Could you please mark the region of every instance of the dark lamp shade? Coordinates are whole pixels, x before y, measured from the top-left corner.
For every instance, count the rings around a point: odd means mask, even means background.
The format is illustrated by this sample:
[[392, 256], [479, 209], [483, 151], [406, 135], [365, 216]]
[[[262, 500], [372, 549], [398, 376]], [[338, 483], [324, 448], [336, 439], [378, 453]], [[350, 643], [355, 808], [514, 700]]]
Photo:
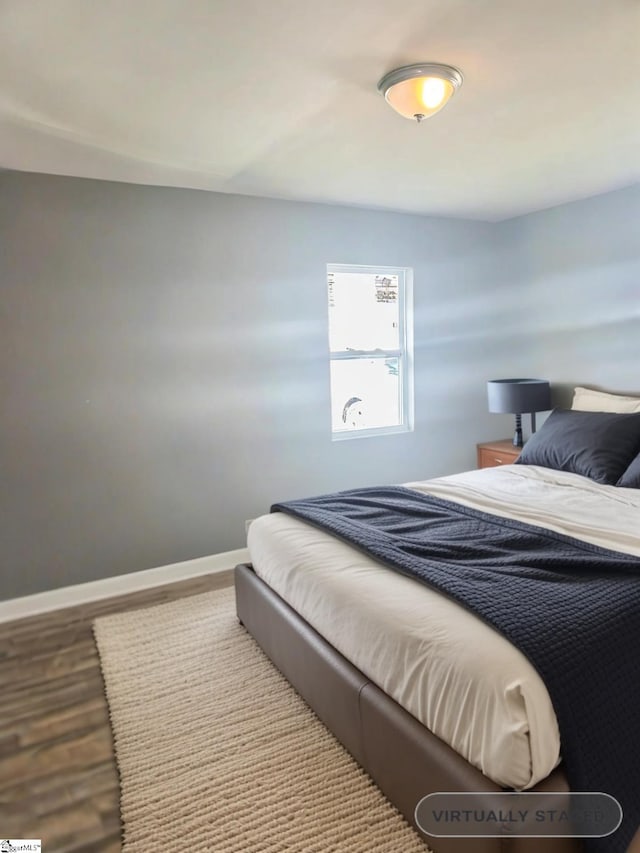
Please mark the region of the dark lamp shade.
[[552, 407], [549, 381], [533, 379], [500, 379], [487, 382], [489, 411], [495, 413], [509, 413], [514, 414], [531, 413], [550, 410]]

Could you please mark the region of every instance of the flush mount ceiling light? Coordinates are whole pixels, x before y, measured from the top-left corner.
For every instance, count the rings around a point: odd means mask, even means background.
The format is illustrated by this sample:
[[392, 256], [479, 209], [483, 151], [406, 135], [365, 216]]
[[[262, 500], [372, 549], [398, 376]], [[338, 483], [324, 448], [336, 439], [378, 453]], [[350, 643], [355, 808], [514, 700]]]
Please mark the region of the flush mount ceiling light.
[[432, 63], [419, 63], [402, 67], [389, 72], [378, 82], [378, 89], [384, 96], [386, 100], [400, 115], [418, 122], [435, 114], [445, 105], [462, 83], [463, 79], [461, 72], [451, 66]]

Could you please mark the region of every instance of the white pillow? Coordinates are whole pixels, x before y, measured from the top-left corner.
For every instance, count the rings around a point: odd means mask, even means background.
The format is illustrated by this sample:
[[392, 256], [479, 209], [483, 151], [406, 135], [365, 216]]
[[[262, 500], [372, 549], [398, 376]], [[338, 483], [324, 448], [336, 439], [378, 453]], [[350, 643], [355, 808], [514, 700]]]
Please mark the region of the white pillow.
[[575, 387], [571, 410], [617, 413], [640, 413], [640, 397], [635, 397], [612, 394], [581, 387]]

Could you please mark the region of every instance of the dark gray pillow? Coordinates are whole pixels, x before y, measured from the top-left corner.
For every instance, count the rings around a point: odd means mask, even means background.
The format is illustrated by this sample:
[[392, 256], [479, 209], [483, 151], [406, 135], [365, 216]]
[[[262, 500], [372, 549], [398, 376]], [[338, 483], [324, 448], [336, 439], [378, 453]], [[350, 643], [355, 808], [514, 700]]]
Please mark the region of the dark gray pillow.
[[575, 473], [605, 484], [616, 484], [640, 449], [640, 413], [624, 414], [557, 409], [552, 412], [539, 431], [528, 440], [515, 464], [537, 465]]
[[631, 488], [640, 488], [640, 453], [631, 463], [622, 476], [618, 481], [616, 485]]

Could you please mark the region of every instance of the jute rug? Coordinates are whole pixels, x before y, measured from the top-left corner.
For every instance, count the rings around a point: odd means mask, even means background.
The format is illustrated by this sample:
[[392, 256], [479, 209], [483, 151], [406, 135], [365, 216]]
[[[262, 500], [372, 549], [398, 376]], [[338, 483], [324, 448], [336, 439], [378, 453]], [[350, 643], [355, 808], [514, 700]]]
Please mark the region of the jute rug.
[[143, 610], [100, 618], [94, 626], [106, 687], [121, 783], [121, 804], [125, 853], [160, 850], [211, 851], [218, 853], [329, 853], [346, 850], [355, 853], [424, 853], [428, 848], [271, 664], [236, 620], [233, 590], [222, 590]]

